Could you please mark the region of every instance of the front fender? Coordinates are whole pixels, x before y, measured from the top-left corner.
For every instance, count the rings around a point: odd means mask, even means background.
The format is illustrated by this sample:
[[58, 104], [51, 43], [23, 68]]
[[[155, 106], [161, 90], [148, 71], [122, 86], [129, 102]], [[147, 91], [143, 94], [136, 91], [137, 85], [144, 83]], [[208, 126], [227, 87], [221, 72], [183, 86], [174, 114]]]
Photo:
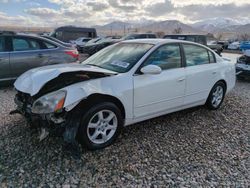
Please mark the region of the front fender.
[[102, 92], [98, 91], [99, 90], [91, 85], [85, 84], [85, 86], [75, 87], [69, 87], [62, 89], [65, 90], [66, 90], [67, 94], [66, 99], [64, 104], [64, 108], [68, 111], [72, 110], [78, 103], [89, 96], [90, 95], [94, 93], [100, 93]]
[[[86, 82], [82, 82], [71, 85], [64, 88], [61, 90], [65, 90], [67, 93], [66, 100], [65, 98], [64, 109], [65, 107], [66, 111], [69, 111], [73, 108], [80, 102], [85, 99], [89, 96], [93, 94], [98, 94], [109, 95], [114, 97], [118, 99], [127, 107], [126, 103], [132, 103], [132, 88], [133, 84], [132, 83], [132, 79], [126, 79], [126, 83], [122, 76], [116, 76], [115, 78], [111, 77], [106, 77], [98, 79], [92, 80], [90, 80]], [[123, 83], [124, 84], [119, 84], [119, 83]]]

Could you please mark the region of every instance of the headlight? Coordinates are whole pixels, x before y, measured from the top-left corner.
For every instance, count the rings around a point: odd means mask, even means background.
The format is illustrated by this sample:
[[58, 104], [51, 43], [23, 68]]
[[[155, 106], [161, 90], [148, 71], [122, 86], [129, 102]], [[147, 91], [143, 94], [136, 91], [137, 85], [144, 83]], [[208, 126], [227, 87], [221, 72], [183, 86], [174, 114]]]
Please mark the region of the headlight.
[[32, 113], [37, 114], [46, 114], [56, 112], [58, 112], [63, 109], [64, 104], [66, 96], [66, 91], [61, 91], [54, 92], [47, 95], [41, 97], [35, 101], [32, 107]]

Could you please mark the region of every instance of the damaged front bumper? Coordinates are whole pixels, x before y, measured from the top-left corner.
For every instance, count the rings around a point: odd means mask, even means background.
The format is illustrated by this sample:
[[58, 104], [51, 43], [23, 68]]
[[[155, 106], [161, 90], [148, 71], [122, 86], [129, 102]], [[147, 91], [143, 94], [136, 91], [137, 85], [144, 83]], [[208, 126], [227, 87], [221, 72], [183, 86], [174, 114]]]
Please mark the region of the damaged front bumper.
[[34, 100], [29, 94], [23, 93], [18, 91], [16, 95], [14, 100], [17, 106], [16, 110], [10, 112], [10, 114], [14, 114], [16, 113], [20, 114], [24, 116], [27, 122], [32, 128], [36, 128], [38, 129], [40, 133], [39, 140], [42, 140], [48, 136], [52, 132], [57, 134], [65, 129], [67, 112], [62, 110], [62, 111], [58, 113], [40, 114], [36, 114], [32, 113], [32, 106], [34, 102]]

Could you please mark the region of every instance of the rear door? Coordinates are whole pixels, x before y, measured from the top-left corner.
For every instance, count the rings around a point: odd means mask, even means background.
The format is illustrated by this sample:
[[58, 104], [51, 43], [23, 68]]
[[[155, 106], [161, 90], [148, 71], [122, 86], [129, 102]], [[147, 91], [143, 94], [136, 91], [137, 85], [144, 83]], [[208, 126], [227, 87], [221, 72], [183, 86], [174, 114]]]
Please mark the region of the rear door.
[[8, 80], [11, 79], [10, 70], [9, 57], [9, 53], [7, 49], [6, 48], [6, 42], [7, 38], [4, 36], [0, 36], [0, 81]]
[[218, 67], [215, 61], [214, 54], [205, 48], [202, 47], [197, 45], [191, 44], [183, 44], [184, 54], [185, 52], [186, 66], [185, 70], [186, 72], [186, 89], [184, 101], [184, 105], [189, 105], [197, 103], [204, 102], [207, 98], [209, 93], [216, 81], [218, 76], [218, 72], [217, 67]]
[[13, 77], [17, 77], [23, 73], [33, 68], [42, 66], [47, 65], [50, 54], [46, 49], [42, 49], [44, 48], [39, 40], [35, 38], [22, 36], [15, 36], [13, 37], [12, 38], [12, 50], [10, 53], [10, 62], [11, 72]]

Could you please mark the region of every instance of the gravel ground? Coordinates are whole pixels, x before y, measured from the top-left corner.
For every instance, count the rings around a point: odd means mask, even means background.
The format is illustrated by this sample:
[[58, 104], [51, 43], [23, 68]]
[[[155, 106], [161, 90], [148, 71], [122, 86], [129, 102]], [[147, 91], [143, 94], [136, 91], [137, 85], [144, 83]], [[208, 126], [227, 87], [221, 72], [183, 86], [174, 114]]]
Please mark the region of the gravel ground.
[[235, 89], [227, 96], [221, 109], [217, 111], [209, 111], [204, 106], [179, 112], [157, 118], [127, 127], [123, 132], [115, 144], [103, 150], [92, 152], [84, 150], [80, 161], [64, 154], [61, 149], [62, 143], [62, 138], [50, 137], [39, 143], [35, 134], [31, 133], [23, 118], [19, 115], [8, 116], [9, 111], [14, 109], [13, 99], [14, 91], [8, 88], [0, 90], [0, 116], [1, 120], [0, 125], [0, 187], [105, 187], [163, 187], [167, 186], [176, 187], [184, 186], [189, 187], [207, 186], [212, 187], [250, 187], [250, 181], [250, 97], [250, 82], [238, 82]]

